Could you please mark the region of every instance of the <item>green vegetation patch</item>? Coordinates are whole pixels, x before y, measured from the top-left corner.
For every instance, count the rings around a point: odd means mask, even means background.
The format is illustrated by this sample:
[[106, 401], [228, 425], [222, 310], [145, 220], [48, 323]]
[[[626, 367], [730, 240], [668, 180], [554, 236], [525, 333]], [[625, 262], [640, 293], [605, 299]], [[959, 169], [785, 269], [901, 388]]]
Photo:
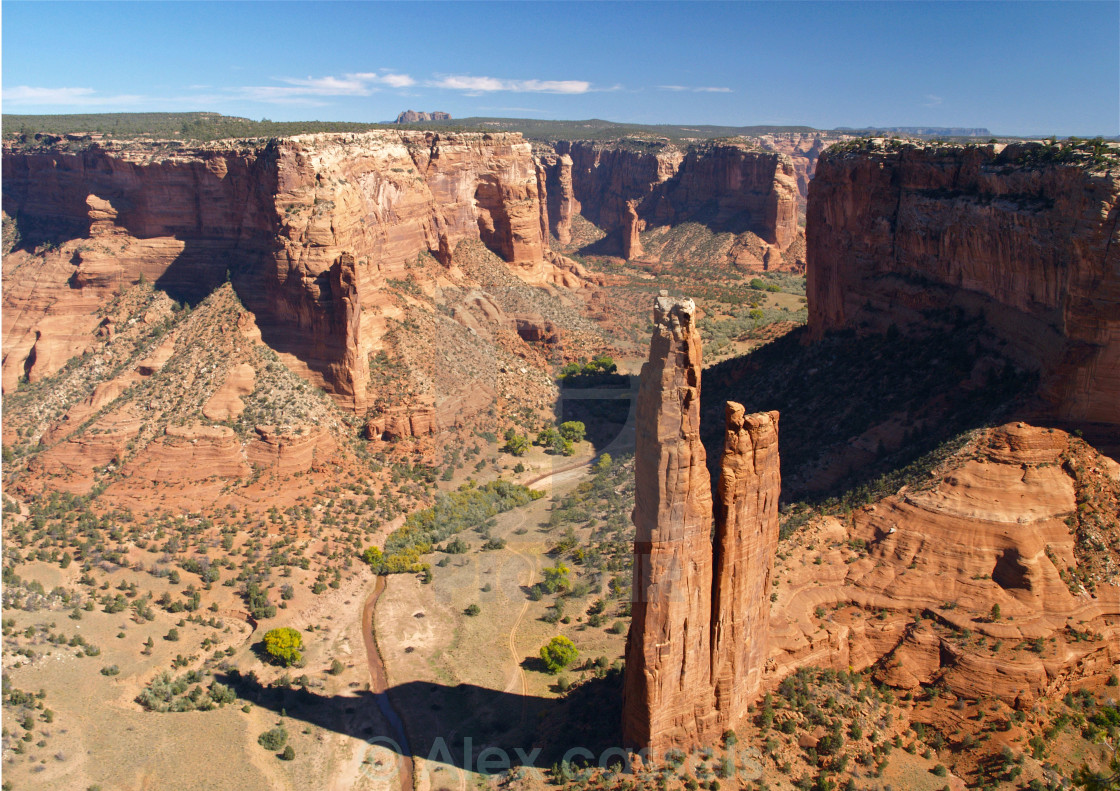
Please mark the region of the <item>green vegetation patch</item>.
[[494, 516], [531, 502], [544, 496], [543, 492], [499, 479], [478, 488], [467, 482], [455, 492], [440, 495], [433, 506], [409, 515], [402, 527], [390, 534], [385, 543], [384, 551], [371, 546], [363, 554], [363, 558], [377, 574], [417, 573], [429, 570], [429, 564], [421, 562], [420, 557], [432, 551], [435, 544], [461, 531], [481, 525]]

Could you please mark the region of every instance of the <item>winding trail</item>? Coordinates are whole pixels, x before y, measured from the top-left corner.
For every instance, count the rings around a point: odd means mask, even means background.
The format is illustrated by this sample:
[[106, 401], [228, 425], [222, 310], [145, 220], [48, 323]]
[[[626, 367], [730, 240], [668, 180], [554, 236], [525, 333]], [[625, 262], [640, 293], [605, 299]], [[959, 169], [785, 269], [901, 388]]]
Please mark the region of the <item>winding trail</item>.
[[374, 613], [377, 602], [386, 587], [386, 577], [378, 576], [374, 589], [364, 605], [362, 615], [362, 631], [370, 677], [370, 690], [374, 696], [379, 709], [395, 730], [402, 753], [399, 757], [399, 775], [401, 791], [414, 791], [414, 762], [402, 719], [394, 708], [388, 693], [388, 681], [387, 672], [377, 647], [374, 629]]
[[[516, 648], [516, 634], [530, 606], [530, 602], [527, 598], [523, 603], [519, 613], [510, 629], [508, 640], [509, 651], [514, 670], [511, 680], [504, 690], [508, 692], [516, 692], [519, 685], [522, 698], [522, 725], [527, 714], [528, 690], [527, 678], [519, 658], [519, 654]], [[535, 583], [539, 562], [538, 558], [525, 554], [508, 543], [506, 548], [525, 562], [528, 573], [524, 583], [526, 587], [531, 587]], [[525, 521], [525, 516], [521, 514], [521, 523], [516, 527], [521, 527]]]

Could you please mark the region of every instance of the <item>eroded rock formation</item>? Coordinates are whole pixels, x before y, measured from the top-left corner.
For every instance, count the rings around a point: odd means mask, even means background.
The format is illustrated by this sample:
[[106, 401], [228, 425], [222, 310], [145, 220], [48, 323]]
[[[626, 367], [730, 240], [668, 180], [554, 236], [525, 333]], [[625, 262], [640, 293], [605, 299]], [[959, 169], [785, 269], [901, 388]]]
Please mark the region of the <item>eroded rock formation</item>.
[[[659, 297], [654, 308], [655, 327], [648, 361], [643, 367], [637, 408], [634, 522], [636, 526], [632, 621], [627, 643], [622, 734], [627, 743], [661, 757], [667, 749], [692, 746], [718, 736], [745, 712], [745, 707], [758, 688], [766, 654], [769, 572], [777, 545], [777, 500], [780, 487], [777, 448], [777, 412], [745, 415], [741, 406], [729, 402], [727, 438], [721, 463], [722, 477], [714, 510], [705, 450], [699, 438], [701, 340], [694, 321], [695, 303]], [[716, 548], [710, 537], [715, 524]]]
[[416, 123], [430, 121], [451, 120], [452, 116], [449, 113], [441, 111], [431, 111], [433, 112], [421, 111], [407, 110], [400, 113], [395, 122], [399, 124], [408, 123]]
[[[359, 412], [370, 404], [368, 356], [378, 349], [391, 312], [381, 287], [390, 279], [403, 280], [419, 255], [431, 254], [446, 267], [454, 267], [453, 251], [462, 240], [481, 240], [526, 282], [581, 287], [584, 273], [579, 266], [547, 249], [537, 165], [528, 143], [515, 134], [442, 135], [420, 132], [373, 132], [361, 134], [308, 135], [256, 144], [217, 143], [192, 149], [175, 144], [96, 144], [77, 152], [49, 146], [28, 149], [8, 144], [4, 152], [4, 212], [16, 221], [28, 249], [42, 249], [35, 277], [23, 277], [6, 265], [4, 289], [4, 389], [9, 392], [23, 375], [34, 381], [58, 370], [97, 325], [96, 310], [124, 288], [145, 277], [178, 299], [198, 300], [228, 278], [256, 317], [264, 339], [292, 370], [331, 393], [339, 404]], [[51, 252], [62, 240], [89, 239], [64, 258]]]
[[1052, 419], [1120, 425], [1120, 178], [1116, 169], [1084, 162], [1060, 162], [1041, 144], [960, 146], [874, 141], [832, 149], [821, 155], [811, 187], [807, 219], [809, 323], [814, 336], [846, 326], [881, 330], [893, 325], [902, 327], [948, 316], [956, 307], [983, 317], [1005, 344], [1001, 352], [1042, 373], [1041, 391]]
[[[914, 486], [854, 512], [846, 522], [829, 517], [791, 539], [787, 560], [777, 563], [774, 611], [771, 616], [769, 677], [776, 680], [802, 665], [873, 671], [878, 679], [901, 690], [937, 685], [969, 700], [991, 695], [1023, 708], [1042, 697], [1063, 694], [1085, 675], [1112, 673], [1120, 656], [1120, 598], [1115, 553], [1104, 548], [1114, 527], [1120, 467], [1066, 432], [1014, 423], [983, 431], [925, 485]], [[1112, 497], [1089, 498], [1091, 488], [1113, 491]]]
[[[604, 230], [617, 235], [623, 257], [638, 258], [645, 254], [637, 234], [648, 229], [698, 221], [715, 233], [754, 234], [762, 247], [772, 248], [774, 268], [779, 268], [783, 252], [788, 251], [798, 236], [798, 183], [792, 160], [784, 154], [766, 151], [751, 143], [711, 143], [684, 151], [672, 145], [629, 140], [610, 144], [582, 141], [557, 143], [556, 148], [561, 157], [570, 156], [572, 192], [583, 216]], [[785, 268], [798, 265], [790, 260]]]

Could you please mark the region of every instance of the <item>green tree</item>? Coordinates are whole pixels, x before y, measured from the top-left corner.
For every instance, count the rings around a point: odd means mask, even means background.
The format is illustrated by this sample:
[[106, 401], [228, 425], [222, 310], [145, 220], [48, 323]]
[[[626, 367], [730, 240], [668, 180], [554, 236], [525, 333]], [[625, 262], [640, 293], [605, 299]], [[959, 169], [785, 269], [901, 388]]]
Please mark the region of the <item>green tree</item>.
[[528, 451], [530, 447], [530, 442], [527, 436], [507, 432], [507, 438], [502, 450], [515, 456], [524, 456]]
[[555, 593], [559, 591], [568, 589], [570, 585], [569, 575], [570, 571], [568, 567], [557, 561], [553, 567], [544, 569], [544, 586], [549, 593]]
[[370, 567], [374, 574], [380, 574], [383, 570], [383, 553], [379, 548], [370, 546], [362, 554], [362, 558]]
[[596, 473], [601, 473], [609, 470], [613, 462], [611, 455], [608, 453], [603, 453], [593, 465], [593, 471]]
[[265, 649], [269, 655], [280, 660], [287, 666], [299, 662], [301, 658], [302, 638], [301, 633], [290, 627], [279, 627], [270, 630], [264, 634]]
[[481, 612], [481, 608], [476, 604], [471, 604], [464, 611], [466, 615], [471, 616], [477, 616]]
[[560, 424], [559, 429], [560, 435], [565, 439], [575, 443], [583, 440], [586, 433], [586, 427], [584, 423], [580, 421], [567, 421]]
[[556, 636], [540, 649], [540, 655], [546, 666], [548, 672], [555, 675], [573, 662], [578, 658], [578, 650], [569, 638], [562, 636]]
[[539, 432], [535, 441], [536, 445], [547, 448], [552, 447], [559, 434], [555, 428], [550, 426], [543, 429]]

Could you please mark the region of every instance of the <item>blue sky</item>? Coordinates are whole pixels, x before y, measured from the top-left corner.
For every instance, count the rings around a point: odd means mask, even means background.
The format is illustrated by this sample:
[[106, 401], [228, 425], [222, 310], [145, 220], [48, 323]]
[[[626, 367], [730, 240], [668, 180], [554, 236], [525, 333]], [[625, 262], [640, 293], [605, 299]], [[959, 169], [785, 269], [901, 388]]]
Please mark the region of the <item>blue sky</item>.
[[457, 117], [477, 115], [566, 119], [597, 118], [638, 123], [803, 124], [827, 129], [838, 126], [986, 126], [996, 134], [1120, 135], [1120, 2], [738, 2], [392, 3], [388, 2], [4, 2], [2, 7], [2, 106], [7, 113], [41, 113], [209, 110], [259, 119], [377, 121], [391, 119], [403, 109], [444, 110]]

